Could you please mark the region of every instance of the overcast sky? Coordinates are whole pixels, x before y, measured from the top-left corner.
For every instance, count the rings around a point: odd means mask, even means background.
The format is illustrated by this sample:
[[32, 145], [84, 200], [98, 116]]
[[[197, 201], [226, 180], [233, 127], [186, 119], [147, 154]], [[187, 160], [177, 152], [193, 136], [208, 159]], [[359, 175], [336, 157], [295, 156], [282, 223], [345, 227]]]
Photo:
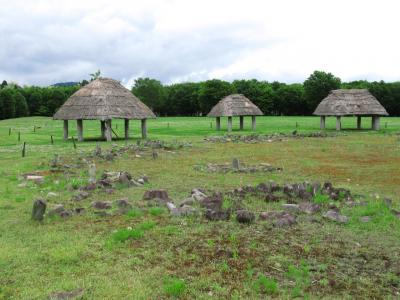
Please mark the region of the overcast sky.
[[165, 83], [204, 80], [214, 78], [227, 80], [256, 78], [261, 80], [290, 82], [302, 82], [315, 70], [322, 70], [331, 72], [345, 81], [359, 79], [394, 81], [400, 79], [400, 1], [381, 0], [377, 1], [337, 0], [288, 0], [264, 1], [206, 0], [136, 1], [70, 0], [66, 1], [36, 0], [0, 1], [0, 80], [14, 81], [23, 84], [47, 85], [65, 81], [78, 81], [89, 78], [88, 74], [100, 69], [104, 77], [111, 77], [122, 81], [128, 88], [132, 85], [135, 78], [147, 76], [158, 79]]

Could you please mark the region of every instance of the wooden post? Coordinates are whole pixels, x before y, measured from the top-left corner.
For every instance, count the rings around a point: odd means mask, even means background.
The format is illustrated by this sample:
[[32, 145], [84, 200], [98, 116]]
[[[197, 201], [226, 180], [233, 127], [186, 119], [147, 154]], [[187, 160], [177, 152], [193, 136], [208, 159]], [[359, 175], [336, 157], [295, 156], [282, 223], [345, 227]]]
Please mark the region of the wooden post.
[[106, 139], [105, 128], [105, 121], [100, 121], [101, 123], [101, 137], [102, 139]]
[[252, 130], [255, 131], [256, 129], [256, 116], [252, 116]]
[[36, 126], [34, 124], [33, 131], [34, 132], [36, 132]]
[[72, 136], [73, 146], [76, 151], [77, 148], [74, 136]]
[[112, 130], [111, 125], [112, 127], [112, 123], [111, 119], [109, 119], [105, 121], [105, 135], [106, 139], [108, 142], [112, 141]]
[[82, 119], [78, 119], [77, 122], [77, 127], [78, 141], [81, 142], [83, 141], [83, 123]]
[[336, 116], [336, 130], [339, 131], [341, 130], [341, 116]]
[[216, 117], [216, 130], [219, 131], [220, 131], [221, 127], [221, 119], [220, 121], [221, 118], [220, 117]]
[[375, 130], [379, 130], [380, 128], [380, 117], [378, 116], [372, 116], [372, 129]]
[[9, 128], [9, 137], [11, 134], [11, 128]]
[[22, 157], [25, 157], [26, 153], [26, 142], [23, 143], [22, 153]]
[[51, 135], [51, 144], [53, 145], [54, 144], [53, 135]]
[[142, 138], [145, 139], [147, 138], [147, 130], [146, 123], [146, 119], [142, 119], [141, 122]]
[[325, 116], [320, 116], [320, 128], [321, 130], [325, 129]]
[[228, 132], [231, 132], [232, 130], [232, 118], [230, 115], [228, 118]]
[[18, 135], [18, 142], [20, 142], [20, 139], [21, 135], [19, 130]]
[[357, 129], [360, 130], [361, 128], [361, 116], [357, 116]]
[[244, 117], [242, 116], [240, 116], [240, 130], [243, 130], [244, 128]]
[[124, 121], [125, 129], [125, 139], [128, 140], [129, 138], [129, 119], [125, 119]]
[[63, 128], [64, 132], [64, 137], [63, 135], [64, 140], [68, 140], [68, 120], [64, 120]]

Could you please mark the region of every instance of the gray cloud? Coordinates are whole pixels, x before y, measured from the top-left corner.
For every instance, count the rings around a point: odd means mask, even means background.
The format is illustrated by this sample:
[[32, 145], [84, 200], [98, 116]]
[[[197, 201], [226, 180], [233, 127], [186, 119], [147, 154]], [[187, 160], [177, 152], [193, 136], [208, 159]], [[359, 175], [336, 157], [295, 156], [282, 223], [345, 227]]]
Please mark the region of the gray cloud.
[[[396, 69], [399, 62], [393, 60], [400, 49], [399, 43], [394, 44], [390, 26], [399, 24], [385, 24], [385, 15], [379, 23], [388, 35], [379, 35], [380, 44], [386, 41], [389, 49], [381, 59], [380, 48], [371, 42], [365, 48], [363, 35], [354, 38], [343, 36], [341, 42], [333, 42], [332, 35], [355, 21], [358, 27], [369, 18], [346, 21], [345, 15], [339, 25], [332, 22], [330, 14], [315, 20], [317, 13], [311, 11], [310, 7], [325, 13], [326, 7], [317, 5], [318, 1], [307, 0], [298, 8], [296, 2], [285, 0], [280, 5], [254, 0], [244, 4], [240, 1], [206, 1], [201, 3], [177, 0], [171, 1], [152, 0], [145, 3], [134, 1], [71, 1], [61, 4], [57, 1], [43, 0], [29, 0], [4, 3], [0, 12], [0, 78], [25, 84], [47, 85], [62, 81], [76, 81], [88, 78], [88, 74], [98, 69], [106, 76], [121, 80], [127, 85], [132, 84], [134, 78], [145, 76], [156, 78], [166, 83], [190, 80], [202, 80], [214, 77], [230, 80], [241, 78], [255, 78], [267, 80], [301, 81], [315, 69], [324, 69], [344, 78], [396, 79]], [[374, 14], [376, 7], [366, 1], [364, 14]], [[393, 12], [397, 2], [391, 2]], [[366, 60], [373, 63], [366, 66]]]

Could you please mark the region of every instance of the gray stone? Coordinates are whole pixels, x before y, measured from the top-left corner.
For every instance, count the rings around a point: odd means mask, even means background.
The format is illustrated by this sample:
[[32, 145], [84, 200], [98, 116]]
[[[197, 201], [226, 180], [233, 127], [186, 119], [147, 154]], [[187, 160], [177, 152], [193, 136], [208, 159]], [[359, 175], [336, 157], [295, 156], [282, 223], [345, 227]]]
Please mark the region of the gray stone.
[[53, 192], [49, 192], [47, 195], [47, 197], [56, 197], [59, 195], [57, 193]]
[[75, 194], [72, 198], [73, 201], [80, 201], [89, 197], [91, 195], [87, 192], [84, 191], [80, 192], [76, 195]]
[[240, 163], [238, 159], [236, 158], [235, 157], [232, 161], [232, 168], [235, 170], [239, 170], [240, 168]]
[[229, 220], [230, 218], [230, 210], [217, 210], [207, 209], [204, 215], [206, 219], [213, 221]]
[[192, 197], [191, 197], [184, 199], [180, 204], [179, 206], [183, 207], [181, 206], [185, 205], [192, 205], [196, 202], [195, 201]]
[[198, 189], [193, 189], [192, 192], [192, 198], [197, 201], [201, 201], [207, 197], [205, 194]]
[[347, 223], [348, 221], [348, 217], [343, 215], [341, 215], [335, 210], [328, 210], [323, 216], [328, 219], [334, 221], [338, 222], [339, 223]]
[[300, 209], [299, 205], [295, 204], [282, 204], [282, 207], [285, 211], [290, 212], [291, 212], [295, 213], [300, 211]]
[[75, 208], [75, 213], [77, 214], [81, 214], [85, 213], [86, 209], [82, 207], [78, 207], [80, 208]]
[[309, 202], [301, 202], [299, 205], [299, 207], [300, 211], [309, 214], [314, 214], [320, 211], [321, 209], [320, 205]]
[[393, 208], [392, 212], [396, 217], [400, 219], [400, 211], [394, 210]]
[[197, 210], [194, 208], [188, 205], [184, 205], [180, 207], [177, 208], [176, 206], [171, 203], [167, 203], [167, 206], [172, 216], [180, 217], [184, 216], [195, 215], [197, 214]]
[[239, 210], [237, 211], [236, 212], [236, 219], [239, 223], [243, 223], [247, 224], [252, 223], [255, 221], [255, 215], [253, 212], [246, 210]]
[[42, 199], [38, 199], [34, 202], [32, 212], [32, 219], [36, 221], [41, 221], [43, 220], [46, 209], [47, 203]]
[[129, 208], [133, 206], [129, 203], [128, 199], [125, 198], [123, 199], [116, 200], [116, 204], [118, 208]]
[[105, 209], [111, 209], [112, 205], [112, 203], [108, 201], [96, 201], [92, 202], [91, 206], [96, 209], [104, 210]]
[[49, 295], [49, 300], [68, 300], [80, 298], [82, 297], [84, 293], [84, 289], [78, 289], [70, 291], [54, 292]]
[[213, 195], [205, 198], [201, 201], [200, 200], [200, 205], [203, 207], [216, 211], [217, 211], [221, 210], [223, 201], [223, 195], [220, 193], [214, 193]]
[[143, 197], [144, 200], [160, 199], [164, 201], [169, 201], [169, 199], [167, 191], [163, 190], [150, 190], [146, 191]]
[[60, 204], [58, 204], [49, 209], [47, 216], [48, 215], [50, 217], [56, 215], [61, 215], [59, 214], [65, 210], [65, 209], [64, 205]]
[[44, 183], [44, 176], [38, 175], [27, 175], [26, 178], [27, 181], [33, 181], [34, 183], [39, 185]]
[[295, 225], [297, 223], [296, 218], [296, 217], [288, 213], [287, 213], [277, 218], [273, 223], [273, 225], [277, 227], [283, 227]]

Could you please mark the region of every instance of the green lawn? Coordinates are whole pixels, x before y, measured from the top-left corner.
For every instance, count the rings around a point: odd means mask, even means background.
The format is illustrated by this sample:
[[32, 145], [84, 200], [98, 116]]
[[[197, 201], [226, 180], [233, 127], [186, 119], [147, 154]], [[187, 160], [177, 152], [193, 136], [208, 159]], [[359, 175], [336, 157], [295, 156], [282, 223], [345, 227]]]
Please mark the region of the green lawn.
[[[89, 141], [78, 143], [75, 151], [72, 141], [62, 141], [62, 123], [43, 116], [0, 121], [0, 271], [0, 299], [48, 299], [50, 293], [83, 289], [82, 299], [239, 299], [290, 298], [298, 296], [304, 298], [398, 298], [400, 290], [400, 222], [383, 203], [382, 199], [387, 196], [393, 200], [393, 208], [399, 210], [400, 206], [400, 118], [381, 118], [381, 131], [355, 130], [356, 118], [343, 118], [343, 127], [348, 129], [336, 134], [334, 118], [327, 118], [327, 133], [332, 137], [320, 138], [294, 138], [290, 137], [259, 143], [211, 143], [204, 141], [204, 137], [225, 134], [227, 120], [222, 120], [222, 131], [216, 133], [214, 120], [202, 117], [181, 117], [161, 118], [148, 121], [148, 138], [167, 141], [171, 144], [190, 143], [191, 147], [158, 152], [158, 159], [152, 159], [151, 151], [138, 157], [132, 152], [124, 153], [111, 162], [87, 156], [95, 149], [100, 130], [100, 122], [84, 121], [84, 135]], [[148, 208], [142, 198], [147, 189], [165, 189], [176, 203], [189, 196], [192, 189], [197, 188], [223, 192], [249, 184], [253, 186], [271, 180], [281, 184], [308, 181], [330, 181], [336, 186], [351, 189], [352, 193], [365, 195], [368, 206], [341, 209], [351, 220], [344, 225], [318, 220], [311, 222], [302, 215], [297, 225], [289, 228], [274, 228], [258, 220], [253, 225], [240, 225], [235, 220], [208, 223], [201, 217], [171, 218], [165, 209]], [[65, 219], [49, 217], [40, 225], [30, 219], [33, 200], [44, 197], [50, 205], [62, 203], [72, 209], [78, 205], [87, 208], [93, 200], [116, 200], [126, 197], [135, 207], [128, 215], [96, 216], [90, 212]], [[112, 195], [95, 191], [90, 197], [77, 204], [70, 201], [73, 194], [72, 186], [87, 181], [87, 163], [93, 160], [96, 164], [99, 176], [103, 170], [126, 170], [135, 177], [146, 174], [150, 182], [143, 187], [118, 188]], [[290, 135], [295, 129], [299, 134], [319, 132], [319, 117], [258, 117], [256, 134], [286, 133]], [[231, 162], [234, 157], [248, 164], [268, 163], [283, 168], [282, 172], [260, 173], [205, 173], [194, 170], [196, 164]], [[280, 208], [280, 203], [269, 204], [251, 197], [243, 205], [256, 212]], [[46, 175], [44, 184], [20, 186], [22, 174], [36, 171]], [[70, 173], [50, 173], [50, 161], [56, 153], [64, 163], [72, 166]], [[136, 144], [140, 137], [140, 121], [132, 121], [130, 144]], [[252, 134], [250, 118], [245, 118], [245, 132], [238, 131], [239, 119], [234, 119], [234, 134]], [[111, 143], [99, 142], [104, 151], [111, 148], [112, 144], [125, 145], [125, 141], [121, 139]], [[115, 121], [112, 126], [119, 136], [123, 136], [123, 121]], [[372, 222], [362, 223], [359, 218], [367, 215], [373, 217]], [[76, 125], [70, 121], [70, 134], [76, 136]], [[27, 144], [26, 157], [21, 157], [22, 142]], [[362, 127], [370, 127], [371, 120], [366, 117]], [[54, 192], [58, 196], [48, 197], [48, 192]]]

